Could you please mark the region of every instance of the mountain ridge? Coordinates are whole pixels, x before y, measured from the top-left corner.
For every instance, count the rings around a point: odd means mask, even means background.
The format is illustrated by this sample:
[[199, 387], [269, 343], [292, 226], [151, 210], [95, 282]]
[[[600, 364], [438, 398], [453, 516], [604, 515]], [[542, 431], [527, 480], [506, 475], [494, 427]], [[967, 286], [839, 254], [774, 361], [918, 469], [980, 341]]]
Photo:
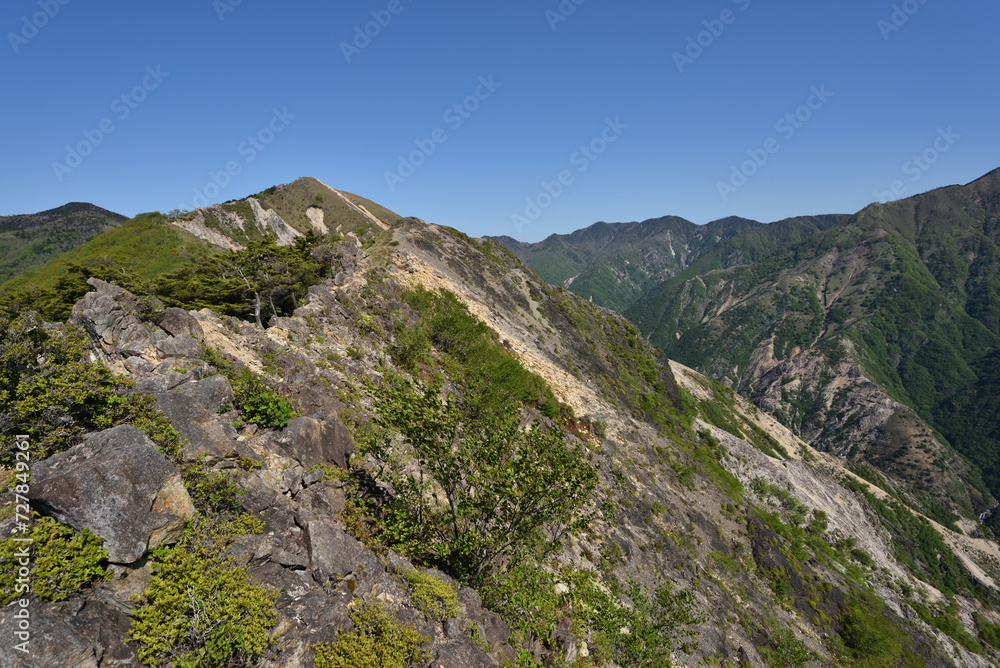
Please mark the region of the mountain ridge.
[[126, 217], [89, 203], [71, 202], [59, 207], [36, 213], [0, 216], [0, 284], [25, 271], [37, 268], [48, 261], [89, 241], [99, 234], [121, 225]]
[[[81, 540], [87, 528], [114, 551], [126, 540], [89, 513], [119, 490], [100, 487], [92, 497], [51, 484], [50, 470], [90, 479], [113, 468], [118, 451], [141, 451], [158, 462], [134, 474], [151, 502], [127, 504], [141, 559], [111, 553], [97, 563], [113, 573], [67, 592], [67, 602], [31, 601], [33, 626], [57, 629], [63, 640], [38, 659], [52, 666], [81, 655], [138, 667], [137, 647], [188, 657], [200, 640], [144, 636], [142, 622], [193, 618], [169, 601], [235, 583], [231, 605], [254, 601], [248, 657], [272, 668], [311, 668], [333, 657], [410, 637], [424, 659], [453, 668], [487, 668], [518, 660], [527, 665], [625, 666], [656, 660], [662, 665], [991, 666], [1000, 658], [990, 640], [1000, 625], [1000, 549], [969, 519], [950, 526], [917, 515], [875, 471], [846, 469], [838, 457], [814, 450], [790, 429], [724, 385], [664, 357], [626, 318], [543, 281], [502, 244], [413, 218], [355, 226], [352, 218], [315, 235], [315, 200], [319, 181], [253, 195], [265, 217], [246, 198], [220, 209], [243, 236], [147, 281], [88, 279], [67, 323], [44, 326], [27, 308], [0, 309], [0, 355], [17, 354], [24, 381], [3, 397], [28, 396], [16, 417], [0, 403], [0, 430], [23, 425], [36, 448], [61, 449], [51, 423], [82, 441], [60, 454], [38, 451], [35, 508]], [[556, 505], [571, 497], [583, 500], [571, 528], [546, 515], [537, 533], [517, 533], [489, 518], [539, 517], [532, 507], [515, 505], [529, 492]], [[92, 373], [77, 404], [33, 391], [42, 373], [50, 384]], [[466, 556], [521, 535], [514, 557], [487, 559], [488, 570], [470, 568]], [[282, 247], [256, 223], [276, 219], [299, 233]], [[166, 215], [142, 217], [152, 229], [180, 230]], [[221, 571], [204, 570], [215, 561], [213, 544], [233, 558]], [[0, 610], [0, 628], [17, 624], [9, 606]], [[554, 471], [578, 466], [571, 485]], [[24, 347], [42, 344], [47, 354], [23, 354]], [[42, 331], [52, 338], [23, 340], [23, 333]], [[58, 349], [63, 331], [78, 348]], [[371, 635], [379, 624], [393, 628], [392, 636]], [[197, 612], [218, 623], [216, 607]], [[211, 296], [214, 310], [198, 305]]]

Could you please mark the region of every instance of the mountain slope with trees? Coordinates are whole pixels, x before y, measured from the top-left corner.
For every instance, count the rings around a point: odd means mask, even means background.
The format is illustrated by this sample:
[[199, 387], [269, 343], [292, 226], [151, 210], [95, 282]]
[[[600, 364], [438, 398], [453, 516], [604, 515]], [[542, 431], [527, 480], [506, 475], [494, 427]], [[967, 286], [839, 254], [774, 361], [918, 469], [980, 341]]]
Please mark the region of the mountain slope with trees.
[[[1000, 449], [993, 407], [998, 388], [996, 357], [1000, 335], [1000, 170], [965, 186], [944, 188], [890, 204], [875, 204], [830, 229], [754, 263], [714, 271], [682, 273], [625, 312], [668, 356], [730, 383], [776, 415], [815, 446], [874, 463], [908, 489], [968, 515], [988, 509], [980, 474], [993, 495], [1000, 493]], [[948, 453], [945, 441], [972, 463], [971, 467]]]
[[[953, 530], [920, 514], [875, 472], [850, 472], [726, 387], [664, 357], [626, 318], [543, 281], [501, 244], [411, 218], [386, 221], [366, 205], [372, 224], [317, 232], [313, 201], [329, 190], [300, 197], [302, 218], [244, 201], [262, 227], [164, 273], [136, 280], [127, 272], [112, 275], [120, 284], [89, 276], [67, 320], [46, 322], [15, 294], [0, 306], [0, 465], [10, 491], [25, 483], [17, 452], [29, 452], [36, 561], [29, 607], [34, 631], [60, 642], [33, 646], [32, 665], [233, 665], [302, 668], [368, 665], [459, 668], [572, 666], [992, 666], [1000, 660], [1000, 548], [979, 532]], [[12, 573], [17, 543], [0, 539], [0, 578]], [[18, 521], [13, 502], [0, 517], [0, 533], [8, 537]], [[15, 603], [0, 608], [1, 632], [16, 630]], [[15, 663], [10, 643], [0, 646], [0, 662]], [[287, 244], [272, 232], [293, 229]]]
[[698, 226], [682, 218], [670, 216], [638, 223], [596, 224], [568, 235], [553, 235], [541, 242], [532, 244], [517, 241], [509, 237], [497, 237], [545, 280], [555, 285], [562, 285], [576, 294], [612, 310], [623, 311], [664, 281], [690, 268], [701, 271], [751, 262], [778, 249], [799, 241], [838, 222], [844, 216], [821, 216], [792, 218], [767, 225], [747, 219], [732, 217]]
[[121, 225], [127, 217], [86, 203], [70, 203], [58, 208], [34, 214], [7, 216], [0, 216], [0, 284], [21, 273], [39, 267], [54, 258], [82, 245], [98, 235]]

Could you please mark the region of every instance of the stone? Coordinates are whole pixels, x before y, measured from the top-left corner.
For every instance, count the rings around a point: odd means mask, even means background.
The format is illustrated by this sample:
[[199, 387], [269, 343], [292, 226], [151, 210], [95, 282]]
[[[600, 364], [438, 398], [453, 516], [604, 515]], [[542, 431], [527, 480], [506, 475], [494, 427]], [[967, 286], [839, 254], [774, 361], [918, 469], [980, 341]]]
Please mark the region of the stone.
[[216, 415], [205, 408], [196, 396], [188, 396], [178, 391], [172, 391], [154, 394], [157, 406], [164, 414], [172, 425], [187, 442], [184, 448], [185, 457], [193, 459], [199, 455], [205, 455], [207, 463], [211, 465], [222, 459], [236, 454], [238, 450], [236, 443], [237, 433], [231, 424], [226, 424]]
[[0, 609], [0, 633], [4, 640], [0, 644], [0, 666], [15, 668], [100, 668], [98, 653], [93, 645], [71, 626], [68, 618], [79, 609], [79, 601], [67, 602], [57, 605], [45, 605], [33, 598], [27, 609], [30, 615], [30, 640], [27, 654], [15, 648], [21, 641], [16, 634], [20, 630], [17, 615], [23, 609], [17, 601]]
[[158, 326], [171, 335], [177, 337], [183, 335], [187, 335], [199, 339], [203, 337], [204, 333], [200, 324], [192, 315], [183, 309], [172, 307], [163, 310]]
[[475, 590], [466, 587], [458, 588], [458, 600], [463, 613], [469, 618], [479, 623], [481, 628], [483, 638], [488, 645], [495, 649], [507, 643], [511, 635], [510, 630], [497, 613], [483, 608], [481, 596]]
[[434, 656], [433, 666], [444, 666], [448, 668], [496, 668], [496, 663], [479, 649], [472, 640], [464, 636], [460, 637], [438, 648]]
[[302, 483], [304, 487], [309, 487], [318, 483], [322, 482], [325, 475], [324, 471], [322, 469], [318, 469], [303, 476]]
[[202, 348], [201, 344], [194, 338], [186, 333], [182, 335], [165, 339], [156, 343], [157, 350], [166, 358], [186, 358], [195, 359], [200, 356]]
[[177, 393], [194, 400], [207, 411], [214, 413], [220, 409], [233, 403], [233, 391], [229, 380], [221, 374], [216, 374], [199, 381], [185, 383], [177, 388]]
[[364, 550], [364, 545], [346, 533], [341, 525], [331, 520], [316, 520], [308, 523], [306, 539], [309, 555], [310, 567], [317, 582], [324, 586], [331, 578], [341, 578], [355, 571], [358, 560]]
[[[125, 643], [132, 620], [128, 615], [116, 608], [99, 601], [87, 601], [79, 612], [68, 619], [69, 624], [76, 632], [79, 637], [91, 643], [99, 660], [101, 668], [139, 668], [143, 665], [138, 661], [136, 645]], [[52, 666], [61, 665], [53, 663]]]
[[195, 516], [194, 507], [181, 482], [179, 472], [157, 449], [144, 433], [131, 426], [123, 425], [93, 435], [79, 445], [36, 464], [33, 469], [32, 498], [39, 508], [77, 530], [88, 529], [103, 539], [111, 563], [132, 564], [149, 549], [171, 539], [187, 519]]
[[273, 436], [276, 442], [287, 455], [297, 460], [307, 470], [317, 465], [326, 464], [333, 464], [345, 470], [349, 468], [350, 457], [355, 453], [353, 441], [349, 431], [337, 418], [328, 418], [322, 421], [309, 417], [301, 417], [289, 422], [285, 429]]
[[310, 562], [306, 556], [292, 553], [283, 549], [275, 549], [270, 555], [270, 560], [283, 566], [290, 568], [304, 570], [308, 568]]

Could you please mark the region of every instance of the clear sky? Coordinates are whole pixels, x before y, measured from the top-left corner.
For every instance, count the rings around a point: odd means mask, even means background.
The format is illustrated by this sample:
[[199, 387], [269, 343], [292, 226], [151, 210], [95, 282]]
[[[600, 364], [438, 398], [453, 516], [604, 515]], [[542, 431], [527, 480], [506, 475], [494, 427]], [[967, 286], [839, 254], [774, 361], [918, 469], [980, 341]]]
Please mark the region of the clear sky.
[[824, 2], [737, 0], [698, 2], [559, 0], [496, 2], [393, 0], [326, 2], [299, 0], [177, 0], [166, 2], [55, 0], [6, 0], [0, 7], [0, 117], [4, 122], [0, 171], [0, 214], [28, 213], [83, 200], [127, 215], [199, 205], [196, 189], [213, 202], [238, 198], [308, 175], [384, 204], [399, 213], [458, 228], [475, 236], [507, 234], [530, 241], [604, 221], [639, 220], [671, 214], [702, 223], [733, 214], [768, 222], [792, 215], [853, 212], [874, 201], [972, 180], [1000, 166], [1000, 4], [993, 0], [845, 0]]

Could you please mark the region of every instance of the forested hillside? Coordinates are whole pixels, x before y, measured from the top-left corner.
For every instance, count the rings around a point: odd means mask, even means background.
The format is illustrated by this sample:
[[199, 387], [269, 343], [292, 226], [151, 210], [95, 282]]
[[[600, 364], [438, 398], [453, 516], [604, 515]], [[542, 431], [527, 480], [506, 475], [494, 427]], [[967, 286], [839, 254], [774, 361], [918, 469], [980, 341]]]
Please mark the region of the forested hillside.
[[41, 266], [50, 260], [87, 242], [99, 234], [115, 228], [125, 221], [126, 217], [86, 203], [71, 203], [61, 207], [35, 214], [8, 216], [0, 216], [0, 284], [20, 273]]
[[[976, 466], [965, 476], [968, 486], [977, 487], [977, 467], [994, 496], [1000, 493], [1000, 443], [994, 406], [998, 391], [997, 354], [1000, 346], [1000, 172], [994, 172], [966, 186], [945, 188], [899, 202], [872, 206], [828, 230], [755, 263], [704, 273], [693, 269], [669, 281], [625, 313], [671, 358], [708, 372], [768, 404], [779, 418], [812, 443], [854, 457], [866, 447], [851, 434], [859, 415], [847, 405], [855, 385], [842, 379], [845, 360], [859, 363], [867, 377], [892, 398], [915, 413]], [[955, 468], [935, 453], [933, 462], [916, 462], [914, 447], [931, 452], [930, 435], [912, 440], [885, 420], [871, 458], [917, 487], [937, 485], [944, 469]], [[944, 486], [938, 495], [950, 496]]]
[[638, 223], [596, 224], [568, 235], [554, 235], [536, 244], [520, 242], [508, 237], [497, 237], [545, 280], [555, 285], [562, 285], [574, 293], [612, 310], [623, 311], [665, 281], [686, 270], [699, 272], [751, 262], [827, 228], [844, 218], [836, 215], [792, 218], [767, 225], [746, 219], [733, 217], [698, 226], [684, 219], [670, 216]]

